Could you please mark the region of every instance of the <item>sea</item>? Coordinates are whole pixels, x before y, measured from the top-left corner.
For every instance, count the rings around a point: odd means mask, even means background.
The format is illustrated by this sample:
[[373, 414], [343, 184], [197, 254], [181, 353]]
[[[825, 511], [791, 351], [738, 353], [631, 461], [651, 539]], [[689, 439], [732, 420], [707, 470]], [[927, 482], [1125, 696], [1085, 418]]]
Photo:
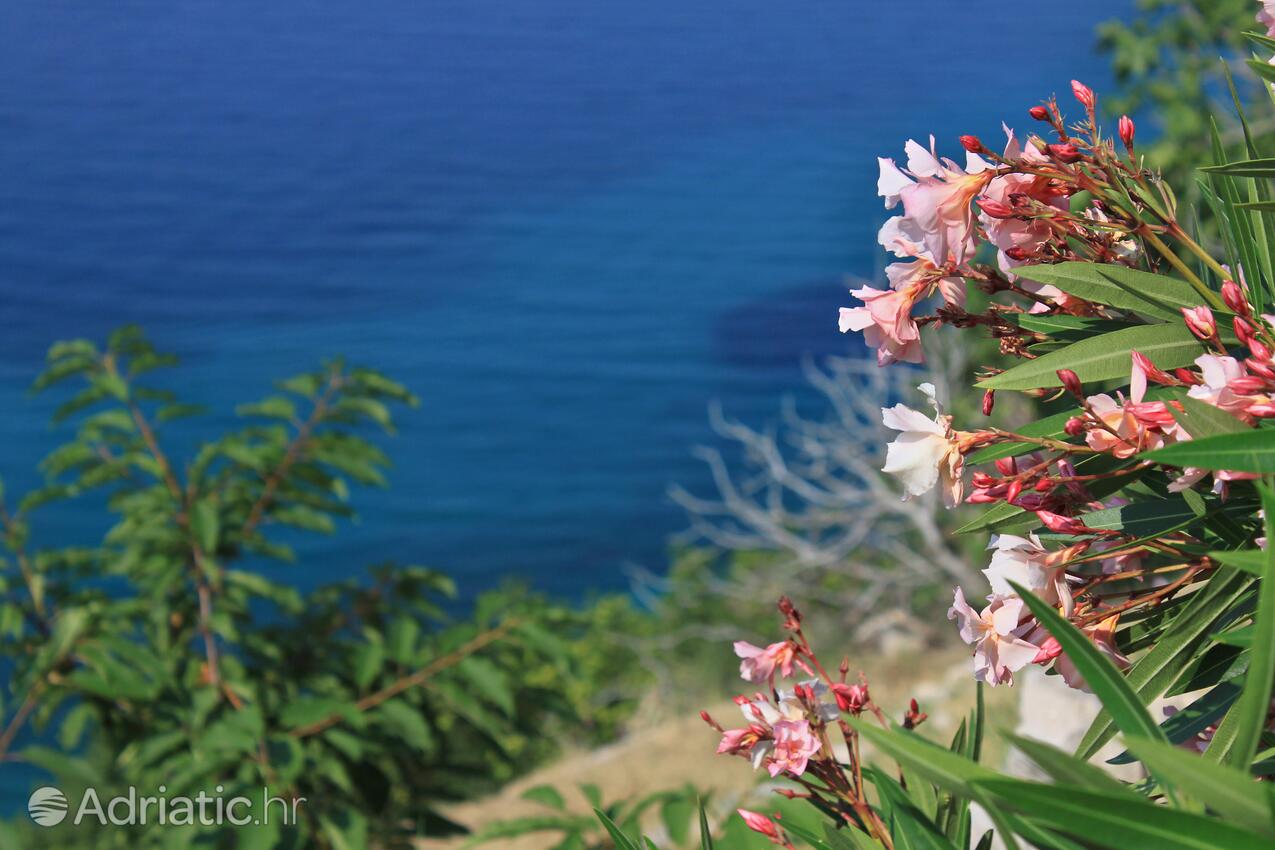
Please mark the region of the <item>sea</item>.
[[[508, 577], [566, 600], [626, 588], [634, 567], [659, 572], [686, 517], [667, 495], [672, 483], [708, 495], [712, 483], [694, 447], [716, 442], [705, 412], [711, 402], [757, 428], [774, 421], [786, 396], [815, 417], [822, 409], [802, 379], [802, 362], [864, 351], [836, 329], [851, 280], [879, 278], [884, 259], [874, 235], [887, 214], [875, 192], [876, 156], [900, 156], [904, 140], [936, 134], [940, 150], [956, 157], [962, 132], [999, 143], [1002, 120], [1024, 129], [1027, 108], [1081, 78], [1101, 91], [1112, 79], [1093, 43], [1096, 23], [1130, 11], [1131, 0], [1031, 4], [798, 0], [362, 0], [114, 0], [6, 0], [0, 32], [0, 468], [11, 501], [41, 482], [36, 462], [70, 432], [48, 424], [60, 396], [28, 392], [49, 344], [137, 323], [184, 364], [166, 383], [211, 412], [202, 422], [163, 429], [176, 456], [235, 422], [234, 405], [270, 393], [274, 381], [338, 355], [398, 378], [422, 398], [383, 444], [395, 462], [388, 491], [354, 491], [359, 517], [330, 538], [300, 538], [298, 565], [261, 567], [302, 587], [360, 574], [366, 565], [389, 560], [438, 568], [458, 579], [463, 604]], [[107, 525], [98, 501], [49, 508], [33, 517], [35, 546], [94, 541]], [[6, 767], [0, 803], [22, 805], [28, 773]]]

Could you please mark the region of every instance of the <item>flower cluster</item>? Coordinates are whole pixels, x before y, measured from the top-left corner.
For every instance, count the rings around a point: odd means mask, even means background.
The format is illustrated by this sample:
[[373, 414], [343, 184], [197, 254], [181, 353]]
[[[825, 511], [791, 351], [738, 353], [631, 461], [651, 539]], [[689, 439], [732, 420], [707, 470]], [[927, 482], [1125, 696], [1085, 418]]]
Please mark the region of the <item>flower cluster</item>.
[[[878, 193], [893, 213], [878, 233], [880, 245], [895, 258], [885, 271], [890, 287], [852, 290], [862, 304], [840, 310], [841, 332], [860, 331], [881, 365], [924, 362], [926, 328], [977, 329], [997, 341], [1002, 362], [977, 369], [985, 425], [961, 429], [965, 407], [941, 406], [933, 385], [921, 384], [922, 409], [890, 399], [880, 421], [898, 436], [886, 445], [883, 472], [896, 479], [903, 500], [939, 495], [947, 508], [976, 507], [982, 514], [959, 532], [989, 534], [982, 592], [956, 586], [946, 615], [970, 650], [974, 678], [987, 686], [1009, 685], [1029, 664], [1047, 668], [1073, 688], [1095, 690], [1108, 709], [1087, 732], [1077, 758], [1087, 760], [1118, 727], [1135, 757], [1152, 761], [1156, 746], [1117, 680], [1120, 671], [1135, 666], [1136, 697], [1202, 690], [1182, 716], [1163, 723], [1164, 740], [1201, 752], [1234, 777], [1229, 794], [1275, 776], [1264, 748], [1275, 725], [1275, 674], [1266, 655], [1275, 621], [1268, 539], [1275, 531], [1275, 487], [1258, 479], [1275, 471], [1275, 265], [1269, 245], [1275, 210], [1264, 198], [1270, 171], [1245, 127], [1247, 160], [1226, 162], [1225, 142], [1215, 137], [1215, 159], [1199, 189], [1209, 206], [1207, 248], [1181, 225], [1175, 195], [1136, 152], [1134, 121], [1121, 116], [1113, 138], [1098, 128], [1096, 93], [1075, 80], [1070, 89], [1084, 116], [1070, 125], [1053, 99], [1028, 110], [1047, 129], [1021, 137], [1008, 127], [996, 153], [972, 135], [962, 136], [963, 163], [939, 155], [935, 140], [904, 145], [906, 160], [879, 159]], [[969, 782], [1032, 820], [1030, 842], [1054, 845], [1034, 819], [1081, 841], [1095, 841], [1094, 827], [1078, 823], [1087, 804], [1030, 805], [1010, 781], [984, 783], [953, 768], [959, 759], [978, 761], [983, 702], [952, 740], [949, 768], [934, 769], [938, 752], [887, 726], [863, 679], [848, 681], [848, 661], [831, 677], [805, 639], [797, 611], [784, 599], [786, 639], [763, 647], [736, 643], [742, 678], [766, 690], [735, 698], [744, 724], [730, 730], [703, 716], [720, 735], [718, 753], [741, 756], [783, 783], [778, 793], [806, 799], [864, 846], [914, 846], [910, 836], [941, 833], [954, 846], [974, 845], [953, 801], [969, 794]], [[1136, 789], [1163, 805], [1146, 806], [1146, 816], [1180, 807], [1172, 787], [1193, 779], [1183, 761], [1146, 765], [1157, 780]], [[1011, 431], [993, 418], [997, 392], [1025, 392], [1041, 415]], [[743, 810], [746, 825], [784, 848], [804, 830]], [[860, 763], [860, 737], [894, 757], [900, 769], [891, 775]], [[1248, 34], [1254, 44], [1275, 49], [1275, 0], [1264, 0], [1258, 19], [1271, 38]], [[1077, 772], [1056, 755], [1040, 765], [1065, 787]], [[909, 731], [926, 719], [914, 700], [898, 725]], [[1210, 774], [1195, 789], [1207, 798], [1223, 774]], [[1275, 73], [1258, 59], [1248, 65], [1275, 86]], [[1263, 806], [1251, 825], [1275, 836]], [[1204, 806], [1222, 811], [1229, 803], [1213, 796]], [[1158, 843], [1165, 831], [1139, 834]]]
[[[1216, 292], [1194, 279], [1201, 303], [1178, 308], [1180, 320], [1205, 350], [1189, 366], [1159, 367], [1156, 356], [1130, 349], [1128, 389], [1087, 392], [1076, 371], [1055, 369], [1056, 391], [1042, 386], [1035, 395], [1074, 399], [1077, 408], [1057, 434], [1030, 436], [994, 428], [960, 431], [940, 407], [931, 384], [921, 385], [934, 417], [900, 403], [882, 411], [883, 424], [901, 434], [888, 445], [883, 471], [898, 478], [905, 500], [939, 488], [946, 506], [1002, 504], [1033, 513], [1058, 545], [1051, 549], [1035, 534], [994, 534], [986, 600], [974, 605], [958, 587], [949, 615], [974, 651], [974, 676], [990, 685], [1012, 683], [1014, 673], [1032, 663], [1054, 667], [1074, 687], [1086, 687], [1066, 656], [1026, 609], [1015, 588], [1030, 590], [1069, 617], [1119, 666], [1127, 665], [1113, 638], [1122, 614], [1156, 604], [1211, 568], [1210, 562], [1185, 552], [1189, 540], [1145, 542], [1131, 532], [1086, 523], [1084, 515], [1119, 510], [1123, 501], [1105, 496], [1154, 467], [1142, 454], [1201, 436], [1185, 405], [1204, 404], [1249, 427], [1275, 415], [1275, 317], [1256, 312], [1243, 276], [1217, 263], [1178, 226], [1172, 194], [1134, 157], [1134, 122], [1124, 116], [1117, 127], [1123, 154], [1096, 127], [1094, 91], [1073, 80], [1072, 92], [1087, 117], [1069, 128], [1054, 100], [1030, 109], [1031, 117], [1049, 126], [1056, 139], [1031, 134], [1022, 142], [1008, 127], [1002, 152], [993, 154], [973, 135], [960, 138], [966, 153], [964, 167], [911, 140], [906, 144], [906, 166], [881, 158], [878, 190], [888, 208], [903, 208], [880, 229], [879, 243], [899, 260], [886, 269], [891, 290], [856, 289], [865, 305], [841, 310], [841, 330], [861, 330], [881, 364], [922, 361], [921, 327], [942, 324], [989, 329], [1006, 355], [1037, 360], [1034, 346], [1049, 341], [1039, 322], [1057, 315], [1084, 329], [1085, 322], [1120, 321], [1128, 311], [1028, 278], [1061, 263], [1130, 269], [1166, 265], [1191, 274], [1165, 238], [1197, 254], [1225, 280]], [[1232, 483], [1257, 477], [1252, 471], [1187, 467], [1173, 471], [1166, 492], [1179, 493], [1206, 481], [1212, 494], [1225, 498]], [[979, 285], [992, 298], [978, 314], [966, 310], [966, 284]], [[966, 483], [966, 466], [980, 448], [996, 455]], [[936, 292], [943, 302], [932, 316], [915, 313]], [[983, 246], [996, 257], [994, 266], [975, 261]], [[987, 390], [983, 413], [991, 414], [995, 389]], [[1163, 321], [1164, 309], [1152, 295], [1148, 303]]]
[[[727, 729], [705, 711], [700, 717], [721, 735], [716, 752], [747, 758], [755, 769], [765, 769], [772, 778], [782, 777], [797, 783], [803, 791], [782, 791], [786, 796], [810, 799], [870, 833], [888, 836], [888, 829], [869, 805], [863, 780], [858, 769], [858, 734], [846, 719], [867, 713], [888, 729], [884, 715], [871, 699], [866, 679], [861, 672], [856, 680], [849, 680], [850, 660], [843, 659], [835, 677], [826, 671], [803, 631], [801, 614], [786, 597], [778, 602], [788, 638], [761, 648], [740, 640], [733, 646], [741, 661], [741, 679], [754, 684], [765, 684], [768, 691], [734, 697], [745, 725]], [[748, 826], [781, 846], [791, 846], [775, 822], [761, 814], [739, 810]], [[902, 723], [910, 728], [926, 719], [914, 700]], [[779, 680], [792, 678], [799, 672], [808, 678], [780, 687]]]
[[[1120, 119], [1120, 136], [1129, 154], [1129, 162], [1119, 159], [1110, 144], [1074, 135], [1068, 130], [1055, 101], [1032, 109], [1030, 116], [1048, 124], [1058, 136], [1056, 143], [1034, 134], [1022, 141], [1006, 126], [1006, 142], [1000, 154], [991, 153], [975, 136], [963, 136], [965, 167], [937, 154], [932, 136], [929, 149], [910, 139], [905, 146], [906, 168], [889, 158], [879, 158], [878, 191], [889, 210], [901, 205], [903, 213], [890, 218], [878, 232], [880, 245], [900, 260], [885, 268], [890, 290], [866, 287], [850, 292], [864, 304], [840, 309], [840, 331], [859, 331], [877, 354], [878, 363], [923, 362], [920, 325], [944, 321], [960, 325], [982, 322], [1012, 337], [1012, 330], [995, 315], [974, 316], [966, 312], [966, 280], [982, 284], [989, 292], [1012, 290], [1029, 298], [1031, 311], [1085, 312], [1087, 305], [1052, 286], [1018, 278], [1012, 270], [1027, 263], [1079, 260], [1132, 262], [1143, 249], [1133, 235], [1138, 225], [1121, 206], [1107, 203], [1097, 190], [1115, 175], [1141, 177], [1131, 163], [1135, 128], [1128, 116]], [[1073, 93], [1085, 108], [1092, 128], [1096, 98], [1089, 88], [1073, 80]], [[914, 310], [937, 292], [944, 302], [935, 315], [916, 317]], [[995, 266], [974, 262], [982, 243], [995, 249]], [[1074, 211], [1071, 200], [1082, 193], [1093, 196], [1089, 205]]]

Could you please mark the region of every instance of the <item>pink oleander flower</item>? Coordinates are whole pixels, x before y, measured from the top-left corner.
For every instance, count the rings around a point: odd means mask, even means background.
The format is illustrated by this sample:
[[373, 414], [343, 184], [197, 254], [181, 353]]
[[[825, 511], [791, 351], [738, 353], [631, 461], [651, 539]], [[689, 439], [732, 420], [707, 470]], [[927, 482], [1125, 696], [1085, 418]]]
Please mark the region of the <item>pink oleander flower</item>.
[[1245, 411], [1255, 400], [1247, 394], [1242, 394], [1230, 389], [1231, 382], [1248, 375], [1247, 371], [1241, 362], [1232, 357], [1207, 354], [1199, 357], [1194, 361], [1201, 371], [1202, 383], [1187, 390], [1190, 397], [1214, 406], [1238, 417], [1242, 417]]
[[[1117, 650], [1114, 635], [1118, 617], [1111, 617], [1095, 625], [1083, 628], [1081, 631], [1087, 635], [1101, 652], [1120, 669], [1124, 670], [1130, 666], [1130, 661]], [[1066, 653], [1060, 653], [1055, 660], [1055, 668], [1069, 687], [1086, 692], [1092, 692], [1088, 685]]]
[[1086, 442], [1090, 448], [1124, 458], [1177, 441], [1181, 435], [1176, 419], [1163, 402], [1143, 402], [1147, 381], [1146, 373], [1135, 358], [1131, 377], [1130, 396], [1126, 400], [1121, 394], [1119, 401], [1106, 394], [1090, 396], [1086, 399], [1090, 412], [1106, 427], [1096, 426], [1090, 427], [1086, 434]]
[[1061, 605], [1064, 616], [1069, 616], [1075, 607], [1065, 569], [1060, 565], [1074, 555], [1068, 548], [1052, 552], [1044, 548], [1035, 533], [1024, 537], [1013, 535], [993, 535], [988, 548], [995, 549], [988, 568], [982, 571], [987, 578], [994, 595], [1010, 596], [1015, 593], [1011, 581], [1030, 590], [1051, 604]]
[[1021, 599], [993, 595], [988, 606], [981, 612], [977, 612], [966, 602], [962, 589], [958, 587], [955, 591], [953, 604], [948, 613], [948, 619], [958, 620], [961, 639], [975, 647], [974, 662], [975, 678], [990, 685], [1012, 684], [1013, 673], [1033, 662], [1040, 648], [1019, 636], [1033, 628], [1034, 620], [1020, 626], [1019, 622], [1024, 605]]
[[735, 754], [749, 756], [757, 745], [769, 737], [769, 731], [759, 724], [751, 724], [746, 728], [723, 730], [722, 737], [716, 750], [717, 754]]
[[928, 259], [923, 257], [904, 263], [893, 263], [884, 270], [892, 288], [883, 291], [870, 286], [850, 293], [864, 302], [862, 307], [841, 308], [839, 318], [840, 332], [859, 331], [864, 333], [865, 344], [877, 349], [878, 365], [884, 366], [894, 362], [922, 362], [924, 358], [918, 326], [912, 316], [913, 306], [939, 290], [947, 304], [964, 307], [966, 294], [964, 282], [960, 277], [945, 274]]
[[[820, 721], [827, 723], [837, 720], [840, 714], [839, 702], [833, 690], [820, 679], [813, 679], [798, 683], [814, 698], [811, 708]], [[777, 694], [781, 713], [790, 719], [805, 717], [806, 706], [797, 696], [794, 690], [779, 690]]]
[[[1196, 358], [1195, 363], [1200, 369], [1202, 382], [1188, 389], [1188, 396], [1221, 409], [1240, 419], [1244, 418], [1248, 407], [1270, 401], [1265, 393], [1251, 394], [1236, 391], [1250, 389], [1242, 385], [1250, 378], [1244, 364], [1232, 357], [1207, 354]], [[1213, 478], [1213, 491], [1222, 494], [1227, 484], [1232, 481], [1257, 479], [1257, 474], [1221, 470], [1211, 471], [1188, 466], [1168, 487], [1170, 492], [1180, 492], [1192, 487], [1211, 474]], [[1178, 428], [1178, 440], [1189, 440], [1192, 436], [1183, 429]]]
[[[1068, 210], [1067, 192], [1057, 182], [1047, 177], [1029, 174], [1010, 173], [996, 176], [989, 181], [980, 202], [987, 201], [1011, 211], [1018, 209], [1040, 215], [1042, 208], [1053, 208], [1063, 212]], [[1011, 269], [1025, 260], [1010, 258], [1009, 251], [1020, 257], [1033, 256], [1048, 242], [1055, 238], [1055, 232], [1044, 218], [996, 217], [983, 210], [978, 217], [989, 239], [998, 248], [998, 262], [1001, 270], [1009, 274]], [[1028, 145], [1025, 151], [1011, 130], [1006, 126], [1007, 143], [1003, 156], [1008, 161], [1023, 159], [1038, 163], [1046, 158], [1033, 146]], [[1023, 284], [1045, 297], [1062, 299], [1064, 295], [1061, 290], [1026, 280]]]
[[767, 770], [772, 778], [786, 772], [800, 777], [806, 770], [809, 759], [819, 751], [821, 744], [817, 737], [811, 732], [809, 722], [805, 720], [780, 720], [773, 725], [773, 748], [767, 761]]
[[749, 829], [766, 837], [774, 844], [782, 846], [788, 846], [788, 842], [782, 835], [777, 824], [770, 818], [760, 813], [755, 812], [740, 808], [737, 812]]
[[[989, 164], [975, 153], [967, 152], [965, 169], [949, 159], [937, 157], [932, 136], [929, 151], [911, 139], [904, 147], [908, 155], [907, 171], [903, 171], [890, 159], [880, 158], [879, 194], [884, 197], [887, 209], [902, 201], [905, 220], [890, 226], [890, 232], [906, 232], [922, 245], [929, 258], [937, 264], [960, 263], [975, 251], [976, 243], [972, 202], [982, 191], [995, 172]], [[897, 249], [892, 240], [882, 244], [889, 250]]]
[[[797, 697], [795, 690], [779, 691], [777, 701], [772, 703], [769, 697], [759, 693], [750, 699], [739, 695], [735, 700], [748, 724], [746, 728], [721, 730], [723, 736], [718, 746], [718, 753], [741, 755], [749, 758], [755, 770], [769, 763], [779, 744], [779, 732], [781, 724], [808, 723], [810, 716], [808, 703]], [[824, 682], [804, 682], [802, 687], [810, 689], [815, 699], [813, 710], [818, 719], [825, 723], [835, 721], [839, 715], [838, 705], [829, 700], [830, 690]], [[793, 755], [794, 751], [790, 742], [783, 759]]]
[[902, 291], [880, 290], [866, 286], [857, 290], [851, 290], [851, 294], [864, 302], [864, 307], [840, 308], [839, 328], [842, 333], [853, 331], [863, 332], [866, 345], [877, 350], [878, 366], [884, 366], [896, 362], [922, 363], [924, 358], [919, 329], [911, 314], [911, 309], [920, 294], [916, 289]]
[[867, 704], [869, 700], [869, 693], [867, 685], [862, 683], [855, 684], [839, 683], [833, 683], [832, 688], [838, 708], [842, 711], [847, 711], [857, 715]]
[[740, 668], [741, 678], [757, 684], [768, 682], [774, 677], [777, 669], [784, 678], [792, 675], [797, 648], [791, 641], [774, 642], [763, 649], [745, 641], [735, 641], [734, 652], [741, 659]]
[[1275, 37], [1275, 0], [1262, 0], [1262, 7], [1257, 13], [1256, 18], [1257, 22], [1267, 28], [1267, 37]]
[[[904, 500], [926, 493], [942, 480], [944, 501], [949, 508], [959, 503], [963, 492], [963, 471], [962, 438], [968, 436], [951, 428], [951, 416], [942, 415], [941, 409], [933, 419], [900, 403], [891, 408], [882, 409], [882, 421], [886, 427], [903, 432], [887, 448], [886, 462], [883, 471], [899, 478], [904, 486]], [[920, 385], [920, 390], [928, 396], [931, 404], [938, 410], [938, 405], [934, 398], [934, 387], [929, 383]]]

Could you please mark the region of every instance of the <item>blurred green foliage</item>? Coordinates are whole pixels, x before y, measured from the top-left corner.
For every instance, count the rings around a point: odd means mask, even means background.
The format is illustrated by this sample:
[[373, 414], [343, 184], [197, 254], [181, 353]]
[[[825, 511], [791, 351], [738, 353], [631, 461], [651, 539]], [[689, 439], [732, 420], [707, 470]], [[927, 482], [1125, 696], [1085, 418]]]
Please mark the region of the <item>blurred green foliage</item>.
[[[35, 389], [61, 393], [55, 420], [74, 433], [40, 463], [45, 485], [0, 507], [7, 558], [0, 565], [0, 652], [7, 661], [0, 703], [0, 756], [45, 768], [74, 801], [90, 785], [104, 799], [134, 785], [140, 794], [186, 795], [224, 785], [226, 792], [304, 799], [295, 826], [248, 829], [35, 827], [23, 816], [5, 827], [5, 847], [277, 846], [350, 848], [406, 846], [411, 837], [455, 830], [437, 811], [439, 803], [489, 791], [555, 753], [560, 730], [580, 728], [588, 712], [572, 644], [561, 635], [588, 622], [515, 589], [488, 593], [463, 620], [449, 614], [455, 590], [447, 576], [421, 567], [379, 563], [364, 576], [300, 592], [291, 578], [304, 568], [293, 546], [307, 534], [332, 534], [352, 515], [351, 488], [385, 485], [388, 459], [371, 434], [393, 434], [393, 408], [418, 402], [405, 388], [376, 372], [335, 361], [279, 383], [277, 393], [237, 409], [242, 425], [179, 456], [170, 447], [180, 422], [200, 413], [155, 377], [176, 361], [155, 349], [137, 329], [127, 327], [101, 347], [82, 339], [54, 345]], [[31, 518], [45, 506], [71, 500], [82, 511], [105, 511], [109, 528], [95, 545], [71, 546], [34, 539]]]
[[[1151, 166], [1160, 169], [1180, 193], [1189, 193], [1195, 185], [1194, 169], [1210, 160], [1210, 122], [1212, 114], [1231, 123], [1221, 129], [1230, 141], [1238, 143], [1238, 125], [1233, 122], [1223, 60], [1230, 60], [1240, 94], [1247, 100], [1262, 96], [1262, 84], [1235, 59], [1249, 56], [1250, 47], [1242, 34], [1260, 29], [1254, 18], [1261, 5], [1253, 0], [1139, 0], [1135, 16], [1130, 21], [1112, 20], [1098, 26], [1099, 49], [1109, 55], [1119, 89], [1103, 94], [1102, 107], [1112, 118], [1126, 112], [1140, 122], [1139, 147]], [[1268, 125], [1257, 129], [1268, 136], [1275, 128]]]

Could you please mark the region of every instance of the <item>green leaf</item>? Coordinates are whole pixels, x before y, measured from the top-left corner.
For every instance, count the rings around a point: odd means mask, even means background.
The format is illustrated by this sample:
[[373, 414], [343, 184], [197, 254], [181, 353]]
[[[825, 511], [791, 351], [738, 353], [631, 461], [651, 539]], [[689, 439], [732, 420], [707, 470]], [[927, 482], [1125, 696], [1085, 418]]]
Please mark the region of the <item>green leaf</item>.
[[976, 780], [996, 776], [995, 772], [916, 735], [898, 730], [885, 730], [856, 718], [851, 718], [848, 722], [869, 742], [888, 754], [906, 768], [950, 792], [969, 794], [972, 782]]
[[1181, 319], [1177, 308], [1198, 306], [1201, 298], [1187, 281], [1120, 266], [1087, 262], [1065, 262], [1052, 265], [1021, 266], [1015, 269], [1016, 274], [1041, 283], [1052, 285], [1065, 292], [1088, 301], [1174, 320]]
[[[1265, 570], [1259, 580], [1259, 595], [1252, 643], [1243, 689], [1237, 702], [1218, 729], [1208, 753], [1209, 758], [1240, 768], [1247, 772], [1257, 750], [1270, 708], [1272, 687], [1275, 682], [1275, 546], [1266, 550]], [[1265, 533], [1268, 540], [1275, 540], [1275, 493], [1265, 484], [1258, 486], [1265, 517]]]
[[356, 714], [357, 710], [351, 702], [329, 697], [301, 697], [286, 706], [280, 714], [280, 723], [287, 728], [295, 728], [307, 726], [325, 720], [334, 715], [345, 715]]
[[1168, 744], [1132, 737], [1128, 742], [1129, 749], [1150, 769], [1159, 780], [1195, 797], [1229, 821], [1253, 830], [1275, 836], [1275, 824], [1272, 820], [1272, 795], [1265, 784], [1254, 782], [1247, 773], [1217, 764], [1188, 750]]
[[594, 808], [595, 815], [602, 823], [615, 845], [617, 850], [643, 850], [637, 842], [623, 833], [610, 817], [599, 808]]
[[1190, 467], [1211, 470], [1226, 470], [1263, 473], [1275, 472], [1275, 429], [1265, 428], [1261, 429], [1247, 429], [1242, 433], [1223, 434], [1174, 444], [1138, 455], [1140, 459], [1177, 467]]
[[1167, 407], [1182, 427], [1196, 439], [1213, 436], [1220, 434], [1235, 433], [1251, 430], [1249, 426], [1234, 416], [1219, 408], [1188, 396], [1176, 400], [1183, 409], [1177, 410], [1173, 404]]
[[431, 749], [434, 741], [432, 733], [420, 709], [401, 699], [395, 699], [386, 702], [377, 709], [374, 715], [375, 719], [397, 732], [404, 742], [418, 751], [427, 751]]
[[203, 553], [210, 555], [216, 553], [220, 531], [220, 520], [217, 506], [207, 499], [201, 499], [194, 504], [191, 514], [191, 529]]
[[1074, 371], [1082, 382], [1101, 381], [1130, 376], [1132, 363], [1131, 352], [1137, 349], [1161, 369], [1171, 369], [1189, 364], [1203, 351], [1202, 345], [1183, 324], [1162, 323], [1135, 326], [1085, 339], [1013, 367], [1005, 372], [980, 381], [976, 386], [986, 389], [1020, 390], [1060, 386], [1056, 371], [1066, 368]]
[[566, 808], [565, 800], [560, 792], [551, 785], [543, 784], [528, 789], [520, 795], [522, 799], [528, 800], [563, 812]]
[[1009, 582], [1041, 624], [1058, 642], [1087, 684], [1098, 697], [1118, 728], [1127, 735], [1140, 735], [1156, 740], [1164, 740], [1163, 732], [1146, 711], [1138, 697], [1118, 670], [1081, 631], [1060, 615], [1055, 608], [1016, 583]]
[[1079, 517], [1087, 527], [1096, 530], [1120, 530], [1136, 538], [1142, 538], [1181, 528], [1199, 518], [1182, 496], [1174, 496], [1168, 499], [1151, 499], [1085, 513]]
[[896, 850], [955, 850], [954, 845], [934, 825], [930, 818], [913, 804], [902, 787], [894, 780], [880, 771], [869, 769], [875, 786], [883, 799], [888, 801], [892, 835]]
[[1269, 850], [1269, 840], [1220, 820], [1171, 809], [1151, 802], [1115, 797], [1105, 793], [1059, 785], [1048, 785], [999, 778], [981, 781], [979, 786], [1030, 817], [1095, 846], [1124, 850]]
[[512, 716], [515, 709], [513, 691], [505, 674], [493, 664], [485, 659], [476, 657], [469, 657], [454, 667], [455, 672], [466, 681], [477, 694], [500, 709], [507, 716]]
[[380, 640], [369, 640], [358, 648], [355, 655], [354, 672], [355, 683], [360, 690], [365, 690], [380, 673], [383, 667], [385, 659], [385, 646]]
[[1003, 736], [1043, 770], [1057, 783], [1088, 788], [1095, 791], [1102, 790], [1114, 795], [1141, 799], [1140, 795], [1101, 768], [1073, 756], [1048, 743], [1008, 733]]
[[714, 842], [712, 836], [705, 809], [704, 801], [701, 798], [698, 802], [698, 815], [700, 831], [700, 840], [701, 850], [714, 850]]
[[[1151, 649], [1134, 663], [1126, 673], [1125, 680], [1136, 692], [1141, 703], [1145, 704], [1166, 690], [1180, 672], [1184, 659], [1189, 660], [1206, 641], [1216, 622], [1230, 611], [1233, 605], [1248, 589], [1251, 579], [1244, 574], [1234, 573], [1230, 577], [1214, 579], [1188, 599], [1185, 606]], [[1111, 716], [1105, 711], [1094, 720], [1077, 749], [1077, 755], [1082, 758], [1090, 758], [1114, 733]]]
[[1267, 552], [1263, 550], [1238, 550], [1236, 551], [1216, 551], [1208, 553], [1208, 557], [1227, 567], [1255, 575], [1263, 575], [1266, 567], [1267, 559]]
[[[1232, 162], [1220, 165], [1205, 166], [1200, 169], [1205, 172], [1242, 177], [1263, 177], [1270, 178], [1275, 177], [1275, 158], [1259, 158]], [[1263, 73], [1275, 73], [1275, 66], [1268, 66], [1264, 63], [1257, 63], [1251, 67]]]

